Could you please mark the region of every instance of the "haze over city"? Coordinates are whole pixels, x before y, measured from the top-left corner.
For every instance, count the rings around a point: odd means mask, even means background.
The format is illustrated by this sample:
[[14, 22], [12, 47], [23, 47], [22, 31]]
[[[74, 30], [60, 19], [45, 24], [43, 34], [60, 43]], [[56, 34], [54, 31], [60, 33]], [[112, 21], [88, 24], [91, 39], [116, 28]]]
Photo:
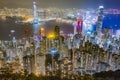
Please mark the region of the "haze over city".
[[106, 9], [107, 8], [120, 8], [119, 6], [120, 0], [18, 0], [20, 1], [16, 0], [0, 0], [0, 8], [6, 7], [13, 8], [17, 8], [21, 7], [26, 8], [32, 8], [31, 4], [32, 6], [32, 1], [36, 1], [38, 6], [38, 7], [45, 8], [43, 7], [47, 8], [45, 7], [51, 7], [66, 8], [92, 8], [96, 9], [96, 7], [98, 7], [100, 5], [104, 5]]

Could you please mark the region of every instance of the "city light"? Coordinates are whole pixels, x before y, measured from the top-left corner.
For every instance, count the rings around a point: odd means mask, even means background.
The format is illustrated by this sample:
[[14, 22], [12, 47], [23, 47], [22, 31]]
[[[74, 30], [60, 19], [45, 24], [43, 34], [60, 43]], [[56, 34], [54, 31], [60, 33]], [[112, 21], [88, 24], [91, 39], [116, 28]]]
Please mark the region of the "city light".
[[[69, 0], [71, 1], [66, 0], [62, 1], [63, 0], [48, 0], [41, 2], [33, 0], [33, 2], [26, 0], [20, 0], [19, 2], [13, 1], [11, 7], [11, 2], [7, 1], [0, 1], [1, 5], [0, 12], [0, 79], [3, 80], [61, 80], [84, 80], [82, 79], [89, 80], [112, 80], [114, 79], [119, 80], [120, 78], [118, 73], [120, 73], [120, 9], [111, 9], [119, 6], [120, 1], [103, 1], [104, 3], [99, 6], [101, 2], [97, 0], [92, 0], [88, 1], [82, 0]], [[119, 2], [114, 5], [113, 6], [114, 2]], [[77, 8], [73, 8], [73, 6], [77, 6]], [[111, 6], [110, 9], [107, 7]], [[2, 4], [4, 6], [2, 9]], [[22, 8], [23, 4], [25, 6]], [[107, 4], [112, 3], [109, 5]], [[62, 5], [62, 7], [59, 6]], [[21, 4], [22, 1], [22, 6]], [[106, 5], [104, 6], [101, 5]], [[43, 7], [40, 6], [45, 6]]]
[[104, 8], [104, 6], [99, 6], [99, 8]]
[[48, 36], [49, 39], [54, 39], [55, 38], [55, 34], [53, 33], [49, 33]]
[[54, 48], [50, 50], [50, 52], [52, 55], [53, 57], [56, 53], [57, 55], [58, 50]]

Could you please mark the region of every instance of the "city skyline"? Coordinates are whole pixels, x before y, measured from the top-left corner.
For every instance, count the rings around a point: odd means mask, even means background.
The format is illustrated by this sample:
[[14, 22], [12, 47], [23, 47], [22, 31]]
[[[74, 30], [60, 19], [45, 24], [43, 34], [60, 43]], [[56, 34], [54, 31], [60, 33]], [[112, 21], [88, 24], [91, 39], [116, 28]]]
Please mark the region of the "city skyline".
[[120, 73], [120, 16], [120, 10], [119, 5], [120, 1], [116, 0], [19, 0], [21, 1], [15, 0], [5, 0], [0, 2], [0, 59], [0, 79], [3, 80], [49, 80], [105, 80], [120, 80], [119, 72]]
[[120, 0], [114, 0], [116, 1], [112, 0], [20, 0], [19, 2], [16, 0], [3, 0], [5, 1], [1, 0], [0, 3], [1, 4], [0, 7], [1, 8], [7, 7], [12, 8], [22, 8], [20, 7], [27, 8], [32, 8], [32, 6], [31, 6], [33, 1], [36, 1], [38, 6], [39, 7], [44, 8], [51, 7], [66, 8], [94, 8], [92, 9], [96, 8], [101, 5], [105, 6], [105, 8], [115, 8], [120, 9], [119, 6]]

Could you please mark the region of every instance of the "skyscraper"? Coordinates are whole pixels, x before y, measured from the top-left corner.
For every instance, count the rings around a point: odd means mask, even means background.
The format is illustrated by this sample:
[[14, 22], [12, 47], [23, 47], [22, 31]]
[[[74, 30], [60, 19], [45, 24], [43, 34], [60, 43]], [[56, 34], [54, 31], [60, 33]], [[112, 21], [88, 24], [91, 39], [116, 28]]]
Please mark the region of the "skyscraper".
[[55, 39], [57, 39], [58, 40], [60, 36], [60, 30], [59, 26], [55, 26], [54, 32], [55, 34]]
[[[98, 22], [96, 30], [98, 35], [100, 35], [101, 33], [102, 25], [103, 17], [104, 11], [103, 13], [104, 7], [103, 6], [99, 6], [98, 15]], [[98, 34], [98, 33], [99, 33], [100, 34]]]
[[35, 0], [33, 3], [33, 9], [34, 13], [33, 11], [34, 16], [34, 20], [37, 19], [37, 8]]

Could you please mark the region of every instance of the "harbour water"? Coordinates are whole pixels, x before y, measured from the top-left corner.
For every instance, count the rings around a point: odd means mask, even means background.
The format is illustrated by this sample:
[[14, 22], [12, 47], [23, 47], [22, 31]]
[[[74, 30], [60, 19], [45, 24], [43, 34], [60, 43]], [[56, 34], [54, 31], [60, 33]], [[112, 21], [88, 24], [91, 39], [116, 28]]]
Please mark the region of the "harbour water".
[[[25, 37], [25, 29], [29, 29], [30, 31], [29, 35], [31, 35], [32, 37], [33, 33], [38, 33], [40, 28], [41, 27], [45, 29], [45, 32], [46, 36], [49, 32], [53, 32], [54, 31], [54, 27], [57, 25], [58, 26], [60, 26], [60, 30], [64, 32], [65, 34], [72, 33], [73, 33], [73, 26], [71, 24], [63, 23], [59, 23], [55, 21], [50, 21], [42, 23], [37, 24], [23, 23], [15, 23], [15, 19], [14, 21], [12, 18], [8, 18], [10, 19], [4, 20], [0, 19], [0, 40], [11, 40], [13, 36], [17, 39], [21, 39], [21, 38]], [[15, 32], [12, 32], [13, 31]]]

